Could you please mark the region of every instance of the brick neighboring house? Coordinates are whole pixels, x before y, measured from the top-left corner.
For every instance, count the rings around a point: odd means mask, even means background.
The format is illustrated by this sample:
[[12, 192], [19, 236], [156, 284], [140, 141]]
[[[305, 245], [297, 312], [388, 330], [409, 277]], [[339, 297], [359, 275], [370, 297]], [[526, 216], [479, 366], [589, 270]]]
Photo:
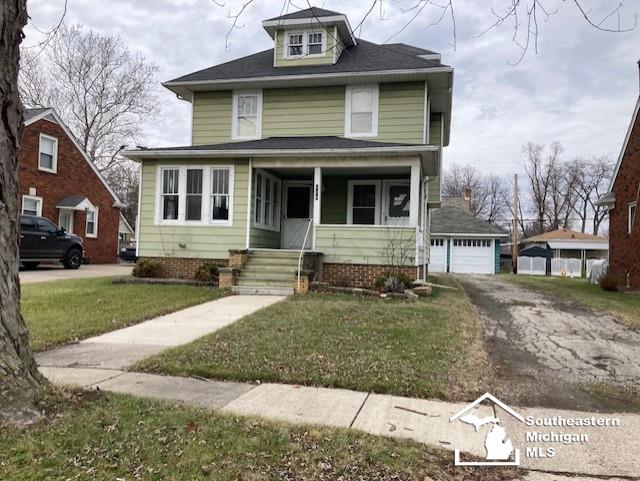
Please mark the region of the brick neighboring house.
[[606, 206], [609, 210], [609, 264], [620, 285], [633, 289], [640, 289], [640, 220], [637, 214], [637, 207], [640, 195], [640, 98], [639, 98], [623, 145], [609, 190], [599, 201], [599, 205]]
[[44, 216], [69, 231], [83, 238], [86, 261], [94, 263], [113, 263], [117, 261], [119, 228], [121, 217], [120, 208], [124, 206], [74, 138], [68, 128], [53, 109], [26, 109], [25, 114], [25, 123], [20, 152], [19, 171], [19, 193], [21, 200], [21, 213]]

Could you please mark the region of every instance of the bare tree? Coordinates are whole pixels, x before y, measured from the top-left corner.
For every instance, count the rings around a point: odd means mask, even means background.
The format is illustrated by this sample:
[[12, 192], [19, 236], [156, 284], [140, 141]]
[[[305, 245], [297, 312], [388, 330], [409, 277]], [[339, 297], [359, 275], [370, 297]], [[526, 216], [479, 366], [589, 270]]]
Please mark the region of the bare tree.
[[20, 90], [23, 102], [30, 107], [54, 107], [72, 131], [81, 145], [102, 172], [123, 161], [119, 154], [126, 145], [136, 143], [139, 139], [142, 123], [152, 115], [157, 103], [155, 97], [157, 66], [138, 54], [132, 54], [118, 36], [104, 36], [90, 30], [86, 31], [80, 26], [62, 26], [56, 36], [39, 52], [25, 51], [20, 76]]
[[471, 190], [471, 197], [469, 205], [470, 212], [475, 216], [480, 217], [490, 222], [494, 222], [506, 213], [507, 207], [505, 200], [509, 188], [503, 178], [495, 175], [484, 175], [475, 167], [469, 164], [462, 166], [453, 163], [445, 172], [442, 181], [442, 192], [444, 196], [460, 197], [464, 196], [467, 189]]
[[139, 167], [137, 163], [131, 162], [122, 162], [105, 172], [105, 180], [112, 186], [118, 197], [127, 207], [120, 210], [122, 214], [131, 226], [135, 226], [137, 214], [139, 182]]
[[23, 36], [23, 28], [27, 21], [26, 0], [7, 0], [0, 3], [0, 96], [0, 181], [0, 411], [0, 420], [19, 423], [29, 422], [38, 417], [37, 405], [45, 391], [47, 383], [38, 370], [29, 345], [28, 332], [20, 312], [20, 287], [18, 275], [19, 258], [18, 237], [19, 200], [17, 175], [19, 150], [23, 123], [23, 107], [19, 97], [18, 78], [20, 53], [19, 49]]
[[590, 159], [575, 159], [567, 165], [567, 170], [575, 180], [572, 186], [572, 191], [574, 195], [575, 199], [573, 210], [579, 217], [581, 232], [586, 232], [588, 216], [592, 216], [592, 234], [597, 235], [601, 225], [607, 214], [607, 211], [601, 207], [594, 205], [596, 201], [606, 190], [613, 174], [613, 165], [609, 158], [605, 157], [595, 157]]

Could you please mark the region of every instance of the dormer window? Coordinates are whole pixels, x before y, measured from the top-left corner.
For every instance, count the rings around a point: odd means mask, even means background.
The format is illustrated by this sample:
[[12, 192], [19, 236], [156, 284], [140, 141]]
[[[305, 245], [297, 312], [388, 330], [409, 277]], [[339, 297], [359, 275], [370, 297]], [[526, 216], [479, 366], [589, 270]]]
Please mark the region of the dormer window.
[[308, 53], [311, 55], [318, 54], [322, 54], [323, 38], [323, 33], [312, 32], [314, 33], [308, 33]]
[[291, 57], [301, 56], [303, 53], [303, 33], [296, 33], [294, 34], [289, 34], [288, 52], [288, 56]]
[[325, 55], [326, 49], [326, 36], [324, 31], [307, 31], [303, 32], [289, 32], [286, 37], [287, 41], [286, 56], [288, 58], [295, 58], [321, 56]]

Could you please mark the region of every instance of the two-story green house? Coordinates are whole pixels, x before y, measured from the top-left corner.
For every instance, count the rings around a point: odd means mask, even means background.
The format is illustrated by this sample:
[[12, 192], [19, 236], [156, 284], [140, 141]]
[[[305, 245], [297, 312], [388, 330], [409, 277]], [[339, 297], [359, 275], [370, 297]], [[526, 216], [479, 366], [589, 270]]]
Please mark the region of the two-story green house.
[[239, 291], [255, 291], [264, 286], [281, 287], [285, 292], [298, 285], [297, 270], [301, 250], [304, 254], [307, 275], [336, 285], [371, 286], [377, 277], [396, 269], [414, 278], [423, 277], [429, 254], [429, 210], [439, 206], [442, 150], [449, 142], [452, 94], [453, 69], [441, 63], [439, 53], [399, 43], [379, 45], [355, 37], [346, 15], [316, 7], [263, 21], [263, 26], [274, 44], [267, 50], [183, 76], [162, 84], [192, 106], [192, 145], [127, 151], [126, 156], [141, 163], [141, 184], [137, 235], [139, 257], [161, 260], [166, 275], [189, 277], [203, 262], [214, 262], [234, 268], [232, 281], [226, 268], [221, 283], [234, 283]]

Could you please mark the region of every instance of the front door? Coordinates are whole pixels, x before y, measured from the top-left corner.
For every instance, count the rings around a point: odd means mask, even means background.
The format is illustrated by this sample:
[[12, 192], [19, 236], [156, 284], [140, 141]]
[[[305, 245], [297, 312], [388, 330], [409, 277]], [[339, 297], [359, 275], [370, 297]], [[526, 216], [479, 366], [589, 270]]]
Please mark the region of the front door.
[[384, 184], [384, 209], [383, 213], [385, 222], [384, 223], [388, 225], [404, 225], [409, 223], [410, 207], [410, 184], [406, 181], [386, 181]]
[[[312, 183], [289, 183], [285, 182], [283, 187], [284, 191], [284, 204], [281, 231], [282, 238], [281, 241], [282, 248], [287, 249], [301, 249], [313, 211], [312, 194]], [[310, 249], [312, 244], [312, 232], [310, 229], [304, 249]]]

